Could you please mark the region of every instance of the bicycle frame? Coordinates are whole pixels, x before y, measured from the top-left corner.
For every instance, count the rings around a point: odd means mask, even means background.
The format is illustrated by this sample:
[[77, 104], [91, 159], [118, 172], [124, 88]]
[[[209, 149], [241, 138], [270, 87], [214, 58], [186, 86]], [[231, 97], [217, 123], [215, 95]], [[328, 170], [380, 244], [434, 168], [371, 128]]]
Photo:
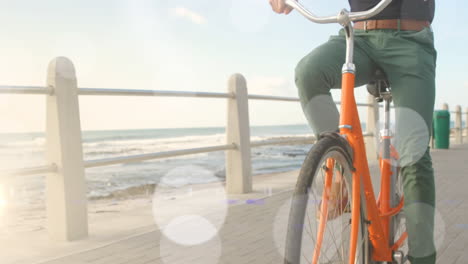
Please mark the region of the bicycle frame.
[[[349, 264], [355, 263], [358, 236], [361, 213], [361, 202], [365, 208], [364, 221], [368, 230], [373, 250], [371, 258], [375, 261], [392, 261], [395, 251], [399, 249], [407, 237], [407, 232], [403, 233], [395, 243], [391, 228], [391, 217], [400, 212], [403, 207], [404, 201], [402, 196], [396, 205], [391, 197], [395, 178], [392, 171], [392, 159], [398, 159], [398, 154], [391, 144], [391, 136], [389, 132], [390, 99], [385, 99], [385, 127], [383, 131], [382, 144], [383, 148], [379, 161], [381, 176], [380, 196], [376, 199], [374, 193], [368, 165], [363, 136], [354, 95], [354, 75], [352, 63], [344, 66], [342, 92], [342, 114], [340, 118], [340, 134], [346, 138], [354, 152], [352, 182], [352, 209], [351, 234]], [[320, 212], [320, 221], [317, 232], [317, 239], [312, 260], [313, 264], [318, 262], [324, 231], [327, 224], [329, 196], [333, 174], [334, 160], [329, 158], [326, 165], [327, 169], [325, 180], [325, 190], [322, 195], [322, 204]]]
[[353, 39], [353, 29], [349, 23], [345, 28], [347, 44], [347, 60], [343, 67], [342, 84], [342, 98], [340, 122], [340, 134], [346, 138], [354, 151], [354, 159], [353, 163], [354, 169], [352, 180], [352, 213], [351, 234], [349, 263], [352, 264], [356, 256], [357, 241], [361, 214], [360, 210], [361, 200], [362, 198], [365, 205], [366, 218], [363, 222], [367, 223], [367, 228], [369, 232], [369, 238], [373, 247], [372, 258], [375, 261], [393, 261], [393, 251], [399, 248], [406, 238], [407, 234], [405, 232], [394, 245], [390, 239], [390, 218], [399, 212], [403, 206], [403, 198], [397, 207], [392, 208], [390, 202], [391, 198], [390, 196], [392, 183], [390, 135], [384, 135], [383, 140], [384, 147], [380, 161], [381, 179], [380, 195], [378, 200], [376, 200], [372, 185], [360, 120], [354, 95], [355, 81], [355, 72], [354, 65], [352, 61]]

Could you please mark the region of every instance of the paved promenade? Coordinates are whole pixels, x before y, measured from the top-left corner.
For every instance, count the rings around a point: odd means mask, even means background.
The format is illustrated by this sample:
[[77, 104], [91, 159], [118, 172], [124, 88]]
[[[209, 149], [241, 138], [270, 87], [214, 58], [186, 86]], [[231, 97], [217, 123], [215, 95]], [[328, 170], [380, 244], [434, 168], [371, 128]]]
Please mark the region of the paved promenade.
[[[228, 197], [234, 201], [240, 201], [228, 207], [224, 222], [220, 227], [218, 232], [213, 234], [208, 241], [204, 241], [200, 244], [181, 245], [173, 242], [155, 228], [144, 233], [130, 237], [102, 246], [44, 262], [48, 264], [76, 264], [80, 263], [105, 264], [134, 264], [153, 263], [170, 264], [187, 263], [214, 264], [281, 263], [286, 220], [291, 192], [297, 172], [293, 174], [283, 174], [283, 179], [275, 175], [275, 180], [270, 181], [273, 187], [271, 193], [259, 191], [252, 196], [244, 195]], [[432, 153], [436, 173], [437, 197], [436, 234], [438, 246], [438, 263], [448, 264], [468, 262], [468, 190], [468, 145], [454, 145], [451, 150], [436, 150]], [[206, 219], [216, 219], [220, 215], [214, 211], [206, 215]], [[200, 235], [204, 237], [204, 230], [201, 226]], [[180, 223], [182, 233], [184, 223]], [[264, 186], [269, 184], [265, 179]]]

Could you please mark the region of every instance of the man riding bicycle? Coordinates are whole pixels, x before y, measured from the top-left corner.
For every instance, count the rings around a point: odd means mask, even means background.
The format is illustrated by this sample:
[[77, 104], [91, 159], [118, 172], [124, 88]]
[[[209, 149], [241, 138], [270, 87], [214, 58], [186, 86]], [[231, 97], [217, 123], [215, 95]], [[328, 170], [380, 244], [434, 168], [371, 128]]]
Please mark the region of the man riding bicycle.
[[[436, 255], [433, 236], [434, 222], [435, 193], [434, 174], [428, 145], [432, 123], [435, 95], [435, 83], [436, 53], [431, 26], [434, 16], [434, 0], [394, 0], [380, 14], [368, 20], [354, 23], [355, 35], [355, 45], [354, 62], [356, 66], [356, 86], [364, 85], [373, 79], [375, 72], [379, 69], [383, 70], [392, 88], [392, 94], [396, 112], [396, 120], [397, 150], [399, 154], [405, 200], [404, 211], [406, 215], [406, 226], [408, 234], [409, 258], [412, 264], [427, 263], [435, 263]], [[339, 35], [330, 37], [329, 41], [316, 48], [302, 59], [297, 66], [295, 80], [304, 113], [311, 127], [317, 135], [324, 132], [338, 130], [339, 114], [331, 96], [330, 89], [341, 87], [342, 66], [345, 61], [346, 42], [343, 29]], [[368, 10], [378, 4], [381, 0], [349, 0], [352, 12]], [[274, 11], [280, 14], [288, 14], [293, 10], [285, 4], [285, 0], [269, 0]], [[340, 189], [332, 187], [332, 191]]]

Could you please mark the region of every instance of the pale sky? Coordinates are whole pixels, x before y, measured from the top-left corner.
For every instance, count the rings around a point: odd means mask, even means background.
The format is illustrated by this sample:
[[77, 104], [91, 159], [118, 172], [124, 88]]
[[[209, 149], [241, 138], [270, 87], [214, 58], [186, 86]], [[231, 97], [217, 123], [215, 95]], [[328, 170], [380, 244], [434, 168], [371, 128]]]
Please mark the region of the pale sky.
[[[248, 80], [249, 93], [272, 95], [298, 96], [294, 83], [294, 67], [300, 59], [339, 30], [338, 25], [315, 25], [294, 12], [288, 16], [277, 15], [272, 12], [267, 0], [45, 0], [0, 0], [0, 85], [44, 85], [48, 62], [57, 56], [67, 56], [75, 63], [79, 87], [227, 92], [226, 81], [232, 73], [241, 72]], [[222, 99], [114, 97], [80, 97], [82, 129], [88, 130], [215, 126], [224, 126], [226, 122], [226, 101]], [[453, 107], [458, 104], [468, 108], [468, 56], [466, 50], [468, 39], [464, 16], [468, 11], [468, 2], [461, 0], [436, 1], [436, 15], [433, 25], [438, 53], [436, 109], [445, 101]], [[45, 97], [41, 96], [0, 95], [0, 132], [25, 131], [43, 131], [45, 122]], [[306, 123], [299, 103], [264, 102], [250, 101], [250, 119], [252, 125], [272, 125]], [[302, 0], [316, 14], [330, 15], [344, 7], [348, 8], [347, 1], [329, 0]], [[357, 101], [366, 102], [365, 88], [357, 91]]]

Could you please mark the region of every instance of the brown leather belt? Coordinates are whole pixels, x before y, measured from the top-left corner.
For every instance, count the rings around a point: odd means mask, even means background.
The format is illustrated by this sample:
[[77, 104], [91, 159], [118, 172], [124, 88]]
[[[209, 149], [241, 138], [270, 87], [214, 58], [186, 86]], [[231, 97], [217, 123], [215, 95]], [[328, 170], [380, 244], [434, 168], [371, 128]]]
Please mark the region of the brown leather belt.
[[353, 27], [356, 29], [372, 30], [379, 29], [388, 29], [416, 31], [419, 31], [431, 25], [429, 21], [416, 20], [404, 19], [385, 19], [381, 20], [370, 20], [355, 22]]

